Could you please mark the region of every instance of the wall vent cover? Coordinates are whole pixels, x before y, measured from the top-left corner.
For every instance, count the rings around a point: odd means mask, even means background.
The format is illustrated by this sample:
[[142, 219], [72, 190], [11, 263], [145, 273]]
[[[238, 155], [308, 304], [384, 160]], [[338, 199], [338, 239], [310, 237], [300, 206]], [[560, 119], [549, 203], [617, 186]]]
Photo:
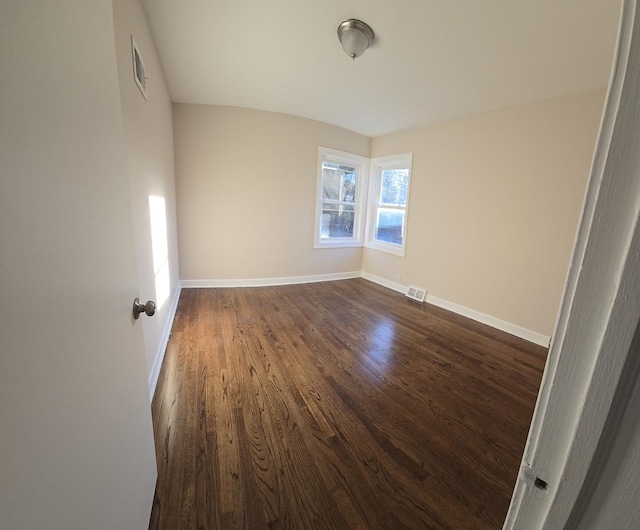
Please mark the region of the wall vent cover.
[[412, 299], [420, 302], [424, 302], [426, 297], [426, 289], [420, 287], [414, 286], [409, 286], [406, 296]]
[[145, 66], [141, 56], [136, 42], [132, 34], [131, 36], [132, 54], [134, 77], [136, 83], [145, 100], [147, 100], [147, 79]]

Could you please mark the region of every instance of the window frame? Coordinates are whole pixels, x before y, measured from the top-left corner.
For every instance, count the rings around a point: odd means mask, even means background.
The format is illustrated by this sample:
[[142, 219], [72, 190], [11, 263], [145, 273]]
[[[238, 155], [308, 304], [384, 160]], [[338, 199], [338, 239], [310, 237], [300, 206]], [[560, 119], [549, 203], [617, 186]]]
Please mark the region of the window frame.
[[[370, 162], [370, 172], [367, 209], [365, 247], [404, 257], [406, 252], [407, 232], [408, 222], [413, 152], [404, 154], [373, 158]], [[385, 170], [408, 169], [408, 176], [405, 207], [380, 204], [382, 175]], [[400, 210], [404, 211], [404, 219], [402, 239], [402, 244], [384, 242], [374, 238], [377, 231], [377, 213], [379, 208]]]
[[[363, 156], [325, 147], [318, 147], [318, 166], [316, 200], [314, 248], [338, 248], [363, 247], [366, 214], [369, 170], [369, 159]], [[348, 203], [354, 205], [354, 225], [352, 237], [338, 237], [330, 238], [321, 236], [323, 208], [324, 203], [333, 203], [338, 204], [343, 201], [326, 200], [322, 197], [323, 185], [323, 162], [327, 162], [350, 166], [357, 170], [356, 183], [356, 192], [354, 203]]]

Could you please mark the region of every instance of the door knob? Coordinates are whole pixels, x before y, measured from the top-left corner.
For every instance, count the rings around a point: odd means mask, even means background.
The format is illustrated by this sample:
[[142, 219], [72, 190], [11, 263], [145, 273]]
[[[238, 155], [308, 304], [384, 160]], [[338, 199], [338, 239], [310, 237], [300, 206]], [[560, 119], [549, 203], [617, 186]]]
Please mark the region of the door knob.
[[133, 313], [134, 319], [138, 319], [141, 313], [145, 313], [148, 316], [154, 316], [156, 307], [155, 302], [150, 300], [145, 303], [147, 304], [142, 304], [139, 299], [140, 298], [135, 298], [133, 305]]

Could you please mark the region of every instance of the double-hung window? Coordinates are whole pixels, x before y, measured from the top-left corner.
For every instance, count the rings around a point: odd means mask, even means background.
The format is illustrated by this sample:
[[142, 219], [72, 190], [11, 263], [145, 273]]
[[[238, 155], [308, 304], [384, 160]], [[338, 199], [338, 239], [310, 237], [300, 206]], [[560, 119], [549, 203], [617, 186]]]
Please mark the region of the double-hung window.
[[407, 215], [412, 157], [412, 153], [372, 159], [367, 220], [367, 230], [365, 246], [403, 256], [405, 256]]
[[368, 167], [368, 158], [327, 148], [319, 147], [318, 187], [316, 213], [315, 242], [315, 248], [332, 247], [345, 247], [362, 246], [363, 239]]

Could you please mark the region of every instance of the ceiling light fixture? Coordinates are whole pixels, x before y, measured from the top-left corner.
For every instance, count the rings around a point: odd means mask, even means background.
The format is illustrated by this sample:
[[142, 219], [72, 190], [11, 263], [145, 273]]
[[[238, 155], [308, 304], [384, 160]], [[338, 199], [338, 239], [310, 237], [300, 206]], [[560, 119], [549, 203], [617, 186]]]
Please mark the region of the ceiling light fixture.
[[344, 21], [338, 26], [337, 31], [338, 37], [345, 52], [353, 59], [360, 57], [373, 42], [374, 38], [373, 30], [365, 23], [356, 19], [349, 19]]

